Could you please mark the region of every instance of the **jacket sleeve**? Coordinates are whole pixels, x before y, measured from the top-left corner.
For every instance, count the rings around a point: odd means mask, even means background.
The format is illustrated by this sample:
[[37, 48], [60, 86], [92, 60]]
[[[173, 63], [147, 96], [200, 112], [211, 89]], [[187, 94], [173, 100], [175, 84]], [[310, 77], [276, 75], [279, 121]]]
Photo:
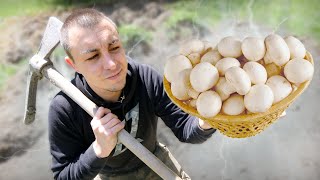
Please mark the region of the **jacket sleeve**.
[[203, 142], [212, 136], [216, 129], [203, 130], [199, 125], [198, 118], [190, 115], [184, 112], [171, 101], [164, 90], [162, 77], [154, 68], [148, 67], [146, 71], [150, 83], [147, 88], [151, 97], [151, 100], [153, 104], [156, 115], [160, 117], [164, 122], [173, 132], [178, 139], [182, 142], [192, 143], [194, 144]]
[[91, 143], [89, 148], [84, 145], [80, 129], [76, 127], [73, 123], [73, 116], [74, 112], [70, 104], [65, 95], [58, 94], [52, 101], [50, 106], [48, 120], [49, 118], [49, 132], [50, 152], [52, 156], [52, 164], [51, 168], [55, 179], [71, 180], [72, 179], [93, 179], [99, 172], [106, 162], [104, 158], [98, 158], [95, 154]]

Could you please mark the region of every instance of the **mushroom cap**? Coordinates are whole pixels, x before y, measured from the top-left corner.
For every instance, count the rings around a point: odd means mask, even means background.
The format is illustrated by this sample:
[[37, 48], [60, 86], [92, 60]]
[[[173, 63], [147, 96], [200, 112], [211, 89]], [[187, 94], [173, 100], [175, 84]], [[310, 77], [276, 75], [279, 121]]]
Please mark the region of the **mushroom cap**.
[[195, 90], [198, 92], [202, 92], [206, 91], [214, 86], [217, 82], [219, 78], [219, 74], [217, 68], [215, 67], [211, 64], [207, 62], [202, 62], [198, 64], [192, 69], [190, 76], [190, 82], [194, 90]]
[[185, 56], [188, 56], [189, 54], [196, 53], [202, 54], [204, 50], [205, 46], [203, 42], [203, 41], [197, 39], [193, 39], [191, 40], [190, 40], [184, 43], [180, 48], [179, 53]]
[[237, 66], [235, 67], [240, 67], [240, 63], [237, 59], [233, 58], [226, 57], [228, 58], [224, 58], [218, 61], [215, 66], [217, 68], [220, 75], [220, 76], [224, 76], [226, 71], [231, 67]]
[[214, 50], [215, 48], [215, 47], [211, 42], [207, 41], [203, 41], [204, 46], [204, 50], [202, 54], [200, 55], [202, 56], [208, 52]]
[[227, 100], [223, 102], [222, 108], [222, 112], [225, 114], [230, 115], [238, 115], [244, 112], [245, 110], [244, 101], [244, 97], [238, 94], [232, 94]]
[[200, 61], [200, 54], [198, 53], [192, 53], [187, 56], [187, 57], [193, 65], [195, 65], [199, 63]]
[[298, 83], [296, 84], [302, 83], [306, 81], [311, 80], [314, 72], [314, 68], [312, 64], [308, 61], [304, 59], [298, 58], [296, 58], [291, 60], [285, 65], [284, 70], [284, 74], [287, 79], [292, 83]]
[[197, 110], [200, 115], [204, 117], [209, 118], [216, 116], [220, 111], [221, 110], [222, 102], [219, 95], [215, 92], [210, 90], [208, 91], [206, 91], [200, 94], [197, 100], [196, 104]]
[[244, 96], [244, 103], [247, 110], [253, 113], [261, 113], [266, 111], [272, 106], [274, 98], [273, 93], [270, 87], [264, 84], [258, 84], [253, 86], [252, 86], [249, 92], [249, 93]]
[[279, 66], [281, 66], [285, 64], [289, 61], [290, 57], [290, 51], [288, 46], [284, 40], [281, 36], [274, 34], [270, 34], [272, 35], [268, 35], [265, 39], [266, 51], [267, 49], [266, 54], [267, 58], [265, 56], [265, 59], [267, 59], [274, 63]]
[[276, 75], [271, 77], [267, 80], [266, 85], [270, 87], [273, 93], [274, 97], [273, 105], [274, 104], [278, 102], [279, 102], [288, 96], [292, 91], [292, 87], [289, 81], [285, 78], [279, 75]]
[[236, 89], [229, 83], [227, 81], [225, 77], [220, 77], [218, 82], [215, 86], [215, 89], [216, 91], [219, 95], [220, 96], [222, 101], [224, 101], [229, 98], [232, 93], [236, 92]]
[[272, 63], [273, 63], [273, 62], [269, 54], [266, 53], [263, 59], [264, 60], [264, 64], [267, 64], [265, 65]]
[[200, 63], [201, 62], [208, 62], [212, 64], [212, 65], [216, 65], [217, 62], [221, 59], [222, 59], [222, 57], [218, 51], [216, 50], [211, 50], [209, 51], [201, 57]]
[[248, 93], [251, 87], [251, 83], [250, 78], [248, 75], [242, 68], [238, 67], [232, 67], [228, 69], [225, 74], [225, 77], [228, 83], [229, 83], [235, 88], [237, 93], [241, 95], [244, 95]]
[[281, 72], [281, 67], [276, 65], [277, 64], [271, 63], [270, 64], [266, 64], [265, 67], [265, 68], [267, 72], [267, 76], [268, 78], [275, 75], [279, 75]]
[[248, 75], [249, 76], [252, 83], [253, 84], [265, 84], [265, 83], [267, 80], [267, 72], [265, 68], [260, 64], [256, 62], [252, 62], [251, 60], [251, 62], [247, 62], [243, 67], [243, 69]]
[[194, 108], [196, 108], [196, 105], [197, 99], [192, 99], [189, 101], [189, 105]]
[[241, 47], [243, 54], [249, 61], [258, 61], [263, 58], [266, 52], [266, 48], [264, 42], [264, 40], [260, 38], [254, 37], [248, 37], [243, 40]]
[[192, 65], [189, 59], [186, 57], [182, 55], [174, 55], [176, 56], [171, 56], [167, 61], [164, 68], [164, 75], [167, 80], [171, 83], [172, 81], [178, 77], [178, 73], [183, 70], [192, 68]]
[[301, 59], [305, 57], [306, 53], [306, 51], [305, 47], [302, 42], [298, 39], [292, 36], [289, 36], [284, 39], [288, 46], [290, 51], [290, 59], [298, 58], [302, 58]]
[[189, 82], [190, 77], [191, 69], [184, 69], [186, 70], [182, 70], [178, 75], [178, 78], [174, 80], [171, 84], [171, 89], [173, 96], [180, 100], [186, 100], [190, 99], [190, 96], [188, 95], [188, 91], [190, 84], [190, 80]]
[[232, 36], [230, 36], [223, 38], [218, 44], [218, 50], [221, 55], [225, 57], [231, 57], [236, 58], [241, 56], [242, 55], [241, 46], [241, 41], [236, 38]]
[[193, 86], [190, 86], [187, 93], [188, 93], [189, 96], [194, 99], [197, 99], [200, 93], [201, 92], [198, 92], [191, 87]]

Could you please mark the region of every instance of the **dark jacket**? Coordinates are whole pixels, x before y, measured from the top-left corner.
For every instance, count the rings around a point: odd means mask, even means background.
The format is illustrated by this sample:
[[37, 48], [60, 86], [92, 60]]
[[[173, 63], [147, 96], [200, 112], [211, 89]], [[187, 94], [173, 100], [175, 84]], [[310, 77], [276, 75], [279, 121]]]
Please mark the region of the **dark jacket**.
[[[71, 82], [78, 88], [90, 99], [99, 106], [101, 106], [111, 109], [111, 112], [117, 115], [120, 120], [126, 120], [126, 124], [125, 128], [131, 135], [137, 139], [148, 149], [152, 152], [154, 152], [157, 139], [157, 121], [159, 116], [180, 141], [191, 143], [202, 143], [214, 133], [215, 129], [203, 130], [199, 127], [197, 118], [189, 115], [185, 113], [170, 101], [163, 88], [162, 77], [154, 69], [147, 65], [139, 64], [129, 59], [128, 62], [128, 70], [125, 87], [122, 95], [125, 97], [123, 101], [113, 103], [105, 101], [101, 98], [91, 89], [82, 75], [77, 73]], [[142, 162], [132, 153], [119, 143], [116, 147], [117, 153], [114, 149], [111, 155], [105, 158], [98, 158], [93, 151], [92, 144], [95, 139], [95, 137], [90, 125], [92, 117], [87, 113], [63, 92], [59, 92], [54, 98], [51, 103], [49, 111], [49, 131], [50, 151], [52, 155], [52, 169], [55, 179], [92, 179], [99, 173], [105, 174], [116, 173], [122, 173], [133, 170], [141, 166]]]

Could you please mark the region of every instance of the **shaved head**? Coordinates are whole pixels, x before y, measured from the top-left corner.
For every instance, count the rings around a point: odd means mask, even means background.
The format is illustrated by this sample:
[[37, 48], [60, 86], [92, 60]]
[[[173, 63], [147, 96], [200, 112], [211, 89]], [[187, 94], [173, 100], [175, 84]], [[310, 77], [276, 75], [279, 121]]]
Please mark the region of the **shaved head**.
[[69, 58], [73, 60], [73, 57], [70, 51], [72, 47], [70, 44], [69, 40], [70, 32], [72, 28], [81, 28], [92, 29], [98, 25], [102, 20], [107, 20], [110, 24], [110, 28], [114, 28], [116, 32], [117, 31], [117, 27], [115, 23], [105, 15], [97, 10], [88, 8], [84, 9], [79, 9], [74, 11], [68, 16], [63, 25], [61, 29], [61, 34], [60, 40], [63, 47]]

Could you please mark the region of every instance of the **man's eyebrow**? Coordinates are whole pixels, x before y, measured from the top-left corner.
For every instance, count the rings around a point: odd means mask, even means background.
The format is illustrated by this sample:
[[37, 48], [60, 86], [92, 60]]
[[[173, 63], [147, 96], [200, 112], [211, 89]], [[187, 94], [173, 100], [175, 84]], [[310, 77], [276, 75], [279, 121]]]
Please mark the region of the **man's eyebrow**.
[[[95, 48], [94, 49], [90, 49], [86, 50], [80, 52], [81, 55], [91, 53], [96, 52], [99, 50]], [[111, 41], [112, 42], [108, 44], [111, 45], [112, 45], [120, 41], [118, 40], [120, 39], [114, 39]]]
[[80, 53], [81, 55], [90, 53], [99, 51], [96, 49], [89, 49], [87, 50], [81, 51]]
[[111, 45], [112, 45], [120, 41], [118, 40], [120, 39], [114, 39], [111, 41], [112, 42], [108, 44]]

